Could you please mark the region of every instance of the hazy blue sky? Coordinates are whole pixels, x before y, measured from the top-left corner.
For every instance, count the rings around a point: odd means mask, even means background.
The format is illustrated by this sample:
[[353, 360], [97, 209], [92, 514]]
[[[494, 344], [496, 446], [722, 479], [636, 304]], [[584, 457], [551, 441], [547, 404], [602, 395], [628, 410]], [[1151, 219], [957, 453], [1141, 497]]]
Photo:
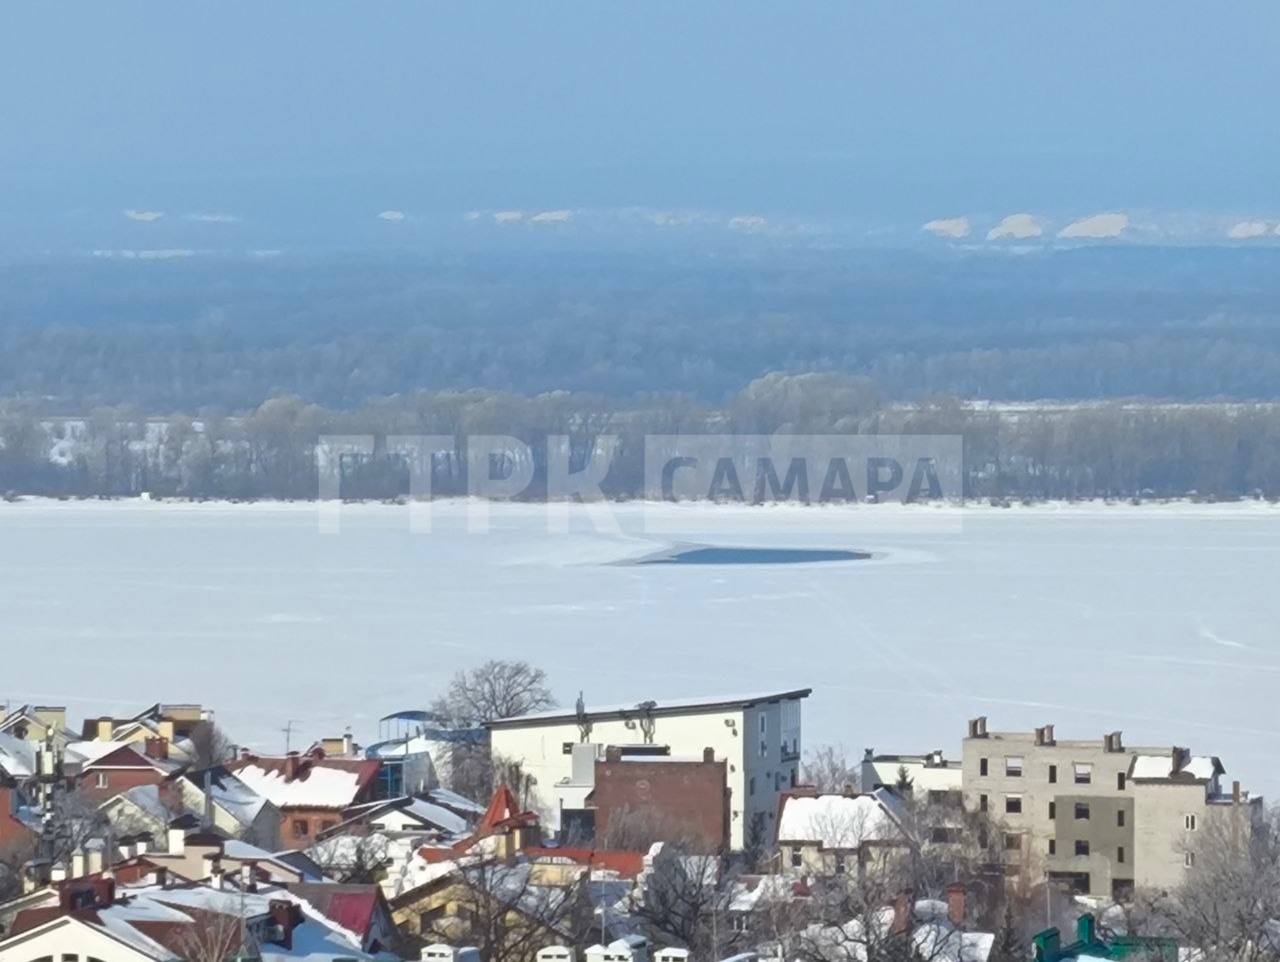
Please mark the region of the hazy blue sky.
[[23, 2], [8, 0], [0, 10], [0, 209], [9, 213], [108, 208], [264, 209], [301, 218], [339, 209], [612, 206], [690, 207], [920, 218], [977, 210], [1146, 208], [1272, 212], [1280, 205], [1280, 4], [1126, 0], [1054, 2], [615, 2], [465, 3], [393, 2]]

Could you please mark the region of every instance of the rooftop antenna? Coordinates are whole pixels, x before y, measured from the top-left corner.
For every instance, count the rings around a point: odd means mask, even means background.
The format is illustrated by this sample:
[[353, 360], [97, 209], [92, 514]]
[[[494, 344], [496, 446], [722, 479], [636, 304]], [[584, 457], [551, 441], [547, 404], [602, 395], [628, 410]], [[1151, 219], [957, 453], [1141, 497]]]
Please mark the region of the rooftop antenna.
[[281, 730], [285, 736], [285, 754], [288, 755], [291, 749], [291, 739], [293, 727], [295, 724], [295, 720], [288, 720], [286, 724]]

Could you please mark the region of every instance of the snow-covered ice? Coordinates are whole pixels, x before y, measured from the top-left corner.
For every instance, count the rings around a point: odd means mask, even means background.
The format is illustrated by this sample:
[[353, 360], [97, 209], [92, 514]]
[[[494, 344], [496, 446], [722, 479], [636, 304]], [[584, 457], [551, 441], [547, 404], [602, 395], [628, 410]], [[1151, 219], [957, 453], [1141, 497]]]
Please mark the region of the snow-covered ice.
[[[1060, 737], [1095, 737], [1118, 727], [1130, 744], [1178, 744], [1221, 757], [1229, 774], [1257, 792], [1280, 793], [1275, 757], [1280, 683], [1280, 509], [1266, 505], [1104, 505], [947, 509], [887, 505], [840, 508], [611, 505], [619, 530], [600, 535], [577, 516], [569, 534], [550, 534], [543, 506], [492, 505], [489, 534], [468, 534], [465, 501], [435, 504], [430, 534], [411, 533], [407, 509], [381, 505], [343, 506], [339, 534], [322, 534], [317, 508], [306, 504], [231, 505], [28, 501], [0, 505], [0, 635], [6, 642], [0, 701], [66, 704], [73, 717], [137, 710], [156, 701], [200, 701], [215, 708], [229, 734], [262, 750], [281, 751], [289, 720], [295, 747], [352, 725], [358, 738], [372, 740], [381, 714], [426, 705], [453, 672], [488, 657], [522, 657], [546, 667], [563, 705], [584, 689], [589, 703], [813, 686], [805, 711], [805, 743], [841, 742], [850, 750], [957, 752], [968, 716], [987, 714], [993, 730], [1056, 723]], [[871, 550], [872, 560], [798, 565], [617, 565], [678, 544]]]

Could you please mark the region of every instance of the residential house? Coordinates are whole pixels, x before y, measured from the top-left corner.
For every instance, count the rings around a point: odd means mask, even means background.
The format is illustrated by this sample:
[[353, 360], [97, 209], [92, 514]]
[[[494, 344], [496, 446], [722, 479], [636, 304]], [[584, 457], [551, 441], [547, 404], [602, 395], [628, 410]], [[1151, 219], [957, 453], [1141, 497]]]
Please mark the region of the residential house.
[[287, 885], [287, 891], [313, 908], [334, 924], [357, 937], [362, 951], [370, 955], [393, 950], [396, 946], [398, 934], [386, 899], [378, 886], [371, 884], [339, 884], [331, 882], [316, 883], [309, 882]]
[[587, 788], [573, 778], [575, 745], [589, 744], [647, 751], [654, 755], [701, 757], [705, 748], [711, 747], [715, 758], [728, 762], [730, 849], [742, 850], [748, 841], [772, 838], [780, 796], [797, 783], [801, 750], [801, 703], [812, 691], [806, 688], [718, 698], [677, 699], [601, 707], [580, 706], [574, 711], [557, 710], [488, 722], [493, 757], [516, 767], [524, 779], [518, 787], [524, 802], [539, 814], [546, 827], [559, 831], [565, 809], [584, 809]]
[[1030, 732], [989, 732], [985, 718], [972, 719], [963, 749], [963, 789], [966, 807], [994, 818], [1003, 834], [1007, 874], [1037, 879], [1045, 877], [1080, 893], [1123, 899], [1137, 887], [1167, 887], [1177, 882], [1194, 857], [1184, 850], [1191, 834], [1219, 815], [1230, 818], [1247, 832], [1262, 801], [1238, 790], [1224, 795], [1219, 785], [1224, 769], [1216, 757], [1193, 757], [1185, 749], [1125, 746], [1120, 732], [1111, 732], [1099, 740], [1058, 740], [1051, 724]]
[[899, 799], [891, 791], [881, 788], [869, 793], [821, 793], [802, 786], [783, 795], [777, 826], [776, 843], [784, 872], [829, 876], [859, 871], [871, 862], [905, 850], [911, 841], [903, 822]]
[[41, 830], [41, 821], [37, 812], [25, 805], [19, 791], [6, 787], [0, 787], [0, 854], [9, 855], [26, 850], [33, 849]]
[[960, 804], [962, 796], [962, 763], [958, 760], [947, 760], [941, 750], [920, 754], [876, 754], [869, 747], [865, 752], [861, 765], [859, 788], [867, 793], [878, 788], [898, 788], [905, 778], [905, 787], [914, 798], [934, 804]]
[[258, 793], [223, 765], [197, 770], [187, 770], [177, 781], [185, 810], [200, 815], [212, 828], [225, 834], [273, 850], [280, 846], [283, 818], [282, 813], [269, 799]]
[[169, 758], [189, 764], [195, 760], [195, 746], [191, 738], [201, 724], [209, 720], [211, 714], [199, 705], [157, 703], [135, 715], [122, 718], [104, 716], [84, 721], [80, 741], [144, 745], [153, 739], [162, 739], [168, 744]]
[[391, 900], [392, 916], [403, 935], [423, 941], [465, 945], [473, 943], [477, 935], [500, 933], [506, 942], [504, 957], [532, 960], [538, 950], [550, 944], [576, 944], [592, 923], [593, 908], [585, 881], [589, 870], [577, 867], [567, 881], [563, 875], [551, 878], [539, 875], [536, 866], [528, 860], [475, 860], [453, 865], [449, 871]]
[[[51, 706], [23, 705], [10, 711], [0, 719], [0, 734], [7, 734], [19, 740], [37, 744], [51, 744], [59, 750], [77, 737], [67, 726], [67, 714], [64, 706]], [[5, 710], [0, 706], [0, 713]]]
[[727, 760], [715, 758], [713, 748], [707, 747], [699, 757], [640, 754], [625, 754], [622, 747], [608, 746], [604, 758], [594, 760], [593, 785], [586, 801], [593, 818], [593, 831], [597, 846], [616, 847], [619, 839], [625, 840], [629, 829], [656, 834], [656, 838], [679, 843], [692, 854], [720, 854], [727, 851], [730, 832], [730, 810]]
[[278, 809], [282, 817], [281, 844], [287, 848], [307, 848], [323, 833], [337, 826], [348, 809], [375, 799], [377, 780], [381, 765], [377, 760], [331, 759], [317, 751], [303, 755], [292, 753], [283, 757], [260, 757], [246, 753], [227, 768], [254, 793], [267, 799]]
[[212, 957], [229, 958], [244, 955], [244, 941], [248, 939], [254, 957], [264, 962], [349, 959], [364, 962], [374, 958], [346, 928], [300, 897], [283, 888], [265, 887], [243, 890], [221, 885], [119, 885], [111, 878], [93, 878], [70, 883], [29, 896], [0, 943], [0, 962], [28, 962], [32, 959], [91, 959], [103, 962], [177, 962], [184, 959]]
[[133, 788], [144, 785], [158, 785], [171, 779], [183, 768], [182, 763], [170, 759], [168, 754], [169, 742], [155, 736], [141, 744], [92, 741], [71, 742], [65, 748], [64, 771], [89, 798], [100, 802]]
[[345, 810], [343, 822], [319, 834], [320, 840], [338, 834], [368, 834], [374, 832], [392, 835], [419, 835], [428, 834], [444, 839], [453, 840], [469, 833], [470, 825], [467, 819], [451, 810], [427, 799], [407, 796], [365, 803]]
[[1177, 747], [1161, 755], [1137, 755], [1130, 764], [1127, 782], [1133, 794], [1133, 833], [1137, 884], [1145, 888], [1171, 890], [1179, 887], [1204, 847], [1232, 846], [1239, 850], [1247, 846], [1262, 815], [1262, 798], [1243, 791], [1239, 781], [1234, 781], [1228, 791], [1223, 789], [1220, 778], [1226, 771], [1217, 757], [1192, 755], [1188, 749]]

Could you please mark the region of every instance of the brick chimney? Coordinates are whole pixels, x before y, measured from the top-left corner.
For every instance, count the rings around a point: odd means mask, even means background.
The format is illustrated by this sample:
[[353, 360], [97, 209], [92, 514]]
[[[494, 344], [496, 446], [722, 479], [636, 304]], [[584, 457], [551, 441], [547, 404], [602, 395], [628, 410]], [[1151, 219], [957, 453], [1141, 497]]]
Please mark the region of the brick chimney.
[[1175, 746], [1171, 748], [1171, 774], [1179, 774], [1185, 767], [1190, 759], [1190, 750], [1183, 747]]
[[911, 918], [914, 900], [912, 893], [904, 891], [894, 898], [893, 909], [894, 916], [889, 935], [902, 935], [908, 933], [911, 928]]
[[953, 883], [946, 888], [946, 897], [949, 920], [953, 927], [959, 929], [964, 927], [966, 921], [967, 907], [967, 894], [964, 885], [957, 883]]
[[713, 747], [704, 747], [702, 758], [704, 763], [710, 764], [715, 762], [715, 753]]
[[611, 745], [606, 747], [605, 754], [605, 760], [609, 763], [620, 763], [622, 758], [621, 747]]
[[970, 720], [968, 724], [968, 733], [971, 738], [987, 737], [987, 720], [986, 716], [980, 716]]
[[286, 782], [290, 782], [296, 779], [298, 775], [300, 763], [300, 758], [299, 753], [295, 751], [291, 751], [286, 756], [284, 760], [284, 775]]
[[112, 741], [114, 732], [114, 720], [106, 715], [96, 720], [96, 740], [101, 741]]
[[295, 903], [285, 900], [271, 899], [269, 903], [268, 913], [272, 923], [279, 928], [280, 938], [271, 940], [282, 946], [286, 951], [292, 951], [293, 945], [292, 937], [294, 929], [301, 921], [301, 913]]
[[158, 760], [167, 760], [169, 755], [169, 742], [166, 738], [160, 737], [150, 736], [145, 739], [144, 746], [144, 752], [148, 757]]

